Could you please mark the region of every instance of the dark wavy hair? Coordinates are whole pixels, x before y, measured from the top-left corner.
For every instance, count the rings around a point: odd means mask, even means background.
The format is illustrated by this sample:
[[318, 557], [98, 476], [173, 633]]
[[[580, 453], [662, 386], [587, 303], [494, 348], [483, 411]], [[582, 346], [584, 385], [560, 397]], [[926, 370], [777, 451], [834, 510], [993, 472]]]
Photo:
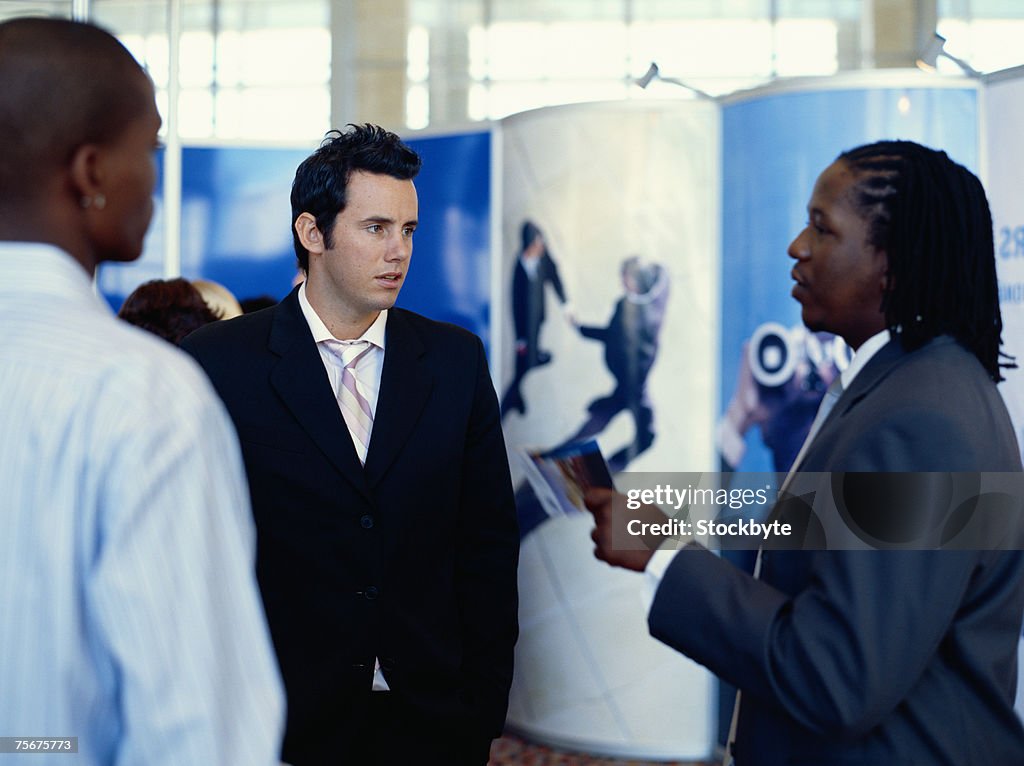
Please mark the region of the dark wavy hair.
[[904, 347], [911, 351], [939, 335], [950, 334], [977, 357], [993, 380], [1002, 381], [1001, 369], [1017, 367], [1014, 358], [1002, 352], [1002, 324], [998, 293], [991, 212], [982, 184], [974, 174], [939, 151], [908, 141], [882, 141], [851, 149], [837, 157], [854, 173], [853, 203], [868, 224], [870, 244], [887, 252], [888, 278], [882, 306], [888, 328], [898, 333]]
[[129, 323], [155, 334], [176, 345], [193, 331], [204, 325], [220, 319], [206, 303], [198, 291], [187, 279], [177, 278], [168, 280], [152, 280], [141, 285], [127, 297], [118, 312], [118, 316]]
[[327, 246], [331, 248], [331, 238], [336, 217], [345, 208], [348, 179], [355, 170], [385, 175], [401, 180], [411, 180], [419, 172], [422, 161], [418, 154], [402, 142], [398, 136], [378, 126], [370, 124], [360, 125], [350, 124], [345, 132], [334, 130], [329, 132], [317, 150], [299, 165], [291, 188], [292, 234], [299, 267], [308, 272], [308, 252], [302, 245], [294, 228], [294, 222], [302, 212], [312, 214]]

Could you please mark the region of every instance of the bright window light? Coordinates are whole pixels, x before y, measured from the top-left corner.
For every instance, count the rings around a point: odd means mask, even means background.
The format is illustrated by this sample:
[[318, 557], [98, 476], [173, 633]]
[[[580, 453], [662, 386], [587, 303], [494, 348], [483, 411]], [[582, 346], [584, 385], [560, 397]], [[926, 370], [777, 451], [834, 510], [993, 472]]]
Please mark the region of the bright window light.
[[206, 31], [189, 31], [182, 33], [181, 40], [179, 69], [181, 86], [184, 88], [210, 86], [213, 80], [214, 62], [214, 44], [212, 34]]
[[476, 121], [485, 120], [490, 118], [489, 105], [489, 91], [487, 87], [482, 84], [477, 83], [470, 85], [467, 96], [467, 115], [470, 120]]
[[[1024, 19], [975, 19], [969, 22], [944, 19], [938, 26], [938, 32], [947, 39], [945, 51], [966, 61], [977, 70], [987, 72], [1010, 68], [1024, 64], [1024, 47], [1020, 44], [1024, 33]], [[954, 63], [940, 56], [939, 70], [957, 73], [963, 71]]]
[[237, 60], [241, 68], [239, 82], [243, 84], [279, 85], [284, 86], [299, 83], [326, 83], [330, 76], [330, 58], [331, 42], [329, 29], [267, 29], [248, 31], [240, 34]]
[[[775, 76], [827, 75], [838, 71], [840, 59], [855, 61], [865, 29], [861, 29], [866, 4], [850, 0], [437, 0], [402, 0], [403, 18], [337, 0], [181, 0], [183, 28], [180, 57], [182, 98], [179, 122], [184, 134], [196, 137], [304, 139], [329, 128], [332, 42], [331, 23], [359, 23], [343, 37], [357, 44], [346, 79], [361, 89], [344, 95], [371, 112], [378, 81], [402, 98], [408, 126], [499, 118], [518, 111], [556, 104], [595, 100], [686, 97], [682, 89], [657, 80], [644, 92], [629, 83], [656, 60], [663, 75], [716, 95], [758, 85]], [[985, 72], [1024, 64], [1024, 13], [1015, 0], [938, 0], [939, 32], [948, 39], [947, 50]], [[163, 104], [168, 81], [167, 7], [170, 0], [136, 3], [125, 0], [93, 0], [97, 20], [118, 32], [126, 46], [149, 69]], [[365, 35], [393, 31], [401, 35], [398, 51], [361, 48]], [[960, 73], [954, 63], [940, 59], [939, 70]]]
[[407, 61], [407, 76], [410, 81], [417, 83], [426, 82], [429, 76], [430, 68], [429, 63], [430, 49], [429, 31], [423, 26], [413, 26], [408, 32], [406, 57]]
[[482, 25], [473, 25], [467, 31], [468, 53], [468, 74], [471, 80], [482, 81], [487, 77], [487, 31]]
[[216, 136], [220, 138], [234, 138], [268, 140], [283, 140], [299, 136], [321, 135], [329, 129], [330, 111], [330, 100], [328, 92], [324, 88], [315, 86], [282, 87], [252, 87], [241, 89], [226, 89], [218, 93]]
[[717, 77], [769, 76], [771, 71], [772, 39], [772, 25], [766, 20], [697, 19], [686, 21], [645, 22], [633, 24], [630, 31], [629, 54], [632, 61], [656, 61], [664, 74], [686, 80], [694, 76], [708, 76], [711, 72]]
[[781, 76], [827, 75], [835, 73], [838, 69], [837, 26], [834, 21], [822, 19], [789, 19], [778, 21], [776, 25], [775, 56], [775, 64], [776, 74]]
[[168, 58], [169, 50], [167, 39], [164, 35], [151, 34], [151, 35], [127, 36], [119, 38], [140, 64], [145, 67], [157, 88], [166, 88], [168, 82], [169, 64]]
[[207, 88], [201, 89], [183, 90], [179, 93], [178, 128], [179, 135], [183, 138], [207, 138], [213, 135], [214, 124], [213, 107], [214, 103], [211, 91]]
[[547, 74], [552, 79], [580, 79], [621, 78], [625, 64], [627, 46], [626, 25], [620, 22], [560, 22], [547, 25], [544, 41], [544, 50], [539, 52], [547, 64]]
[[487, 74], [492, 80], [533, 79], [542, 79], [550, 72], [546, 57], [548, 50], [548, 33], [545, 25], [541, 23], [525, 22], [503, 22], [491, 25], [486, 34], [487, 66]]
[[427, 86], [423, 84], [417, 84], [409, 87], [406, 92], [405, 115], [406, 126], [411, 129], [423, 129], [429, 125], [429, 91]]

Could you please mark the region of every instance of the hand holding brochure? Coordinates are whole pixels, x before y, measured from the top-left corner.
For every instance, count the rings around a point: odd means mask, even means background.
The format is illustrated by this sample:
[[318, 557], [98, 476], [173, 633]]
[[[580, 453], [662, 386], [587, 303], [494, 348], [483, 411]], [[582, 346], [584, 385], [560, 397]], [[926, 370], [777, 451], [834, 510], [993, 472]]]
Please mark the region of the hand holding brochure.
[[614, 488], [609, 470], [596, 440], [574, 443], [545, 452], [526, 450], [521, 451], [526, 469], [526, 475], [541, 505], [550, 517], [585, 511], [583, 498], [588, 489], [595, 487]]

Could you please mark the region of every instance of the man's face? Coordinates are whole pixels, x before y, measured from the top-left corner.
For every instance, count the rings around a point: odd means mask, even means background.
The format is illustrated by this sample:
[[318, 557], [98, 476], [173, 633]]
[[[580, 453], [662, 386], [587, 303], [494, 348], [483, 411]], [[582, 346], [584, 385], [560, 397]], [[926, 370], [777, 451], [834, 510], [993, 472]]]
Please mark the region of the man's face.
[[538, 233], [524, 250], [522, 254], [523, 258], [527, 260], [533, 260], [539, 258], [543, 255], [545, 248], [545, 243], [542, 235]]
[[836, 161], [818, 177], [808, 207], [809, 223], [788, 248], [788, 254], [797, 261], [791, 273], [795, 283], [791, 295], [802, 305], [802, 320], [810, 330], [831, 332], [842, 337], [850, 347], [855, 349], [871, 336], [884, 329], [885, 323], [881, 307], [887, 268], [886, 253], [868, 244], [868, 222], [854, 209], [851, 192], [855, 179], [844, 162]]
[[91, 234], [97, 261], [133, 261], [141, 255], [144, 240], [153, 212], [153, 193], [156, 180], [155, 152], [161, 120], [155, 104], [152, 83], [139, 71], [137, 87], [143, 90], [145, 107], [142, 113], [124, 128], [117, 137], [101, 148], [97, 167], [101, 174], [105, 203], [103, 209], [95, 211]]
[[412, 252], [413, 236], [417, 223], [418, 205], [416, 190], [411, 180], [400, 180], [387, 175], [357, 171], [351, 174], [347, 187], [347, 206], [337, 215], [331, 237], [331, 246], [319, 252], [310, 252], [309, 286], [330, 303], [334, 311], [348, 323], [368, 326], [380, 311], [393, 306], [406, 276]]

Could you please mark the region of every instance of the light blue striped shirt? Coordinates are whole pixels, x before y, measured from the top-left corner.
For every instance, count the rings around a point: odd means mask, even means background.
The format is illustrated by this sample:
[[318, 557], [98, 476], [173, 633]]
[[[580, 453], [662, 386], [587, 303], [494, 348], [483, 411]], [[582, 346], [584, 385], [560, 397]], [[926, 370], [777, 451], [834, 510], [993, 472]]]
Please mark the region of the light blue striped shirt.
[[[32, 755], [27, 762], [39, 765], [277, 764], [283, 725], [283, 692], [254, 578], [254, 531], [239, 449], [227, 415], [199, 368], [169, 344], [117, 320], [94, 292], [86, 271], [66, 254], [48, 245], [0, 242], [0, 737], [78, 737], [79, 755]], [[23, 759], [0, 754], [0, 762]]]

